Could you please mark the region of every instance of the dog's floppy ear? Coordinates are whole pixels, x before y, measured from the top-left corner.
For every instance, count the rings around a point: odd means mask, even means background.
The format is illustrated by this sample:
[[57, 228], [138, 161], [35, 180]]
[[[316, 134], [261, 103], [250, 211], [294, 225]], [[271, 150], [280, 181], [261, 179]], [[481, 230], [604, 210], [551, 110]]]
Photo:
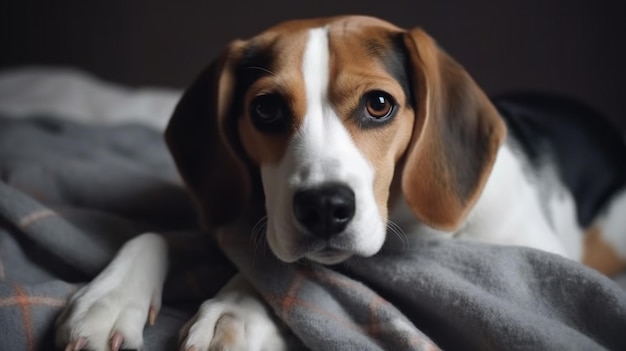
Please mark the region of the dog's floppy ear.
[[206, 69], [185, 92], [176, 107], [165, 133], [166, 141], [181, 175], [192, 195], [200, 212], [203, 226], [215, 227], [233, 220], [240, 212], [248, 200], [250, 192], [250, 181], [246, 168], [237, 155], [234, 145], [236, 138], [234, 131], [234, 122], [231, 113], [235, 84], [234, 70], [243, 41], [235, 41]]
[[402, 190], [409, 205], [417, 217], [430, 226], [444, 230], [455, 230], [461, 225], [481, 193], [494, 163], [498, 149], [505, 137], [506, 129], [495, 108], [462, 66], [437, 47], [436, 42], [418, 27], [405, 34], [405, 45], [409, 53], [409, 69], [412, 77], [415, 114], [415, 124], [411, 144], [408, 150], [402, 176]]

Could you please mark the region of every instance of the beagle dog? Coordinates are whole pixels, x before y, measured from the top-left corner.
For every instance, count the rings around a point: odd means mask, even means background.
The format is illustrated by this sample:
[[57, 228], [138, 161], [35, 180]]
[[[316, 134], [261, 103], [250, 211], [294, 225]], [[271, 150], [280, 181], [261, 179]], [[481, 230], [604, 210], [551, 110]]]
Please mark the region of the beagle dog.
[[[218, 228], [239, 220], [244, 213], [261, 213], [259, 220], [267, 220], [267, 243], [276, 257], [285, 262], [308, 260], [324, 264], [337, 264], [353, 256], [372, 256], [381, 249], [389, 226], [400, 226], [406, 235], [442, 235], [504, 245], [521, 245], [540, 249], [583, 262], [609, 275], [624, 269], [626, 257], [626, 143], [622, 136], [589, 107], [565, 98], [535, 94], [515, 94], [490, 100], [464, 69], [420, 29], [405, 30], [373, 17], [348, 16], [281, 23], [250, 39], [233, 41], [188, 89], [180, 101], [166, 130], [166, 139], [181, 174], [196, 203], [206, 228]], [[159, 235], [147, 234], [128, 242], [106, 270], [72, 299], [69, 310], [59, 322], [57, 342], [73, 351], [87, 345], [98, 350], [140, 347], [144, 319], [155, 320], [166, 267], [166, 247]], [[274, 318], [243, 278], [237, 276], [213, 299], [206, 302], [185, 329], [182, 350], [227, 349], [262, 344], [261, 349], [276, 350], [287, 348]], [[109, 297], [107, 291], [118, 294], [98, 321], [89, 316], [89, 305]], [[125, 316], [130, 305], [139, 315]], [[131, 290], [127, 282], [142, 281]], [[102, 328], [106, 323], [118, 330]]]

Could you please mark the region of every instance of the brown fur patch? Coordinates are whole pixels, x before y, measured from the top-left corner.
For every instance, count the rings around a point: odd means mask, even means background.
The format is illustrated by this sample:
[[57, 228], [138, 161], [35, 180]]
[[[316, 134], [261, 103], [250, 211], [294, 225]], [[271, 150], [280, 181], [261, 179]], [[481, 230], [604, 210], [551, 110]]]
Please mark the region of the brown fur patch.
[[593, 226], [585, 232], [583, 256], [582, 262], [586, 265], [608, 276], [613, 276], [623, 271], [626, 267], [626, 261], [622, 260], [614, 249], [602, 237], [601, 229], [597, 226]]
[[[279, 32], [272, 30], [263, 33], [251, 40], [257, 45], [272, 46], [271, 69], [261, 78], [248, 87], [243, 97], [243, 101], [239, 102], [243, 107], [243, 115], [239, 117], [238, 128], [240, 141], [246, 153], [255, 164], [276, 163], [281, 159], [287, 147], [288, 142], [292, 135], [300, 126], [306, 110], [306, 100], [303, 77], [301, 66], [307, 38], [307, 31], [303, 29], [295, 29], [289, 32]], [[264, 94], [277, 94], [281, 96], [286, 104], [289, 111], [288, 115], [290, 128], [286, 132], [277, 134], [261, 132], [254, 127], [250, 119], [250, 104], [255, 97]]]
[[417, 113], [412, 145], [408, 154], [402, 182], [403, 191], [409, 205], [418, 218], [432, 227], [445, 230], [456, 230], [463, 222], [480, 195], [494, 164], [498, 150], [506, 135], [506, 128], [495, 108], [465, 70], [449, 56], [439, 49], [433, 39], [419, 29], [412, 29], [407, 36], [406, 45], [410, 52]]

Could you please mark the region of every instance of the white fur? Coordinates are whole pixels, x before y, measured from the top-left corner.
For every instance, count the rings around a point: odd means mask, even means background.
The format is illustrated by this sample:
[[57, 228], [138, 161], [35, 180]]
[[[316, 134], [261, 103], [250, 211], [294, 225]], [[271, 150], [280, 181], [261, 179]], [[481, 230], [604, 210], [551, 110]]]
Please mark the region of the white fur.
[[161, 292], [167, 269], [167, 245], [162, 237], [155, 234], [144, 234], [127, 242], [108, 266], [90, 283], [77, 292], [71, 299], [57, 321], [56, 341], [58, 348], [63, 348], [70, 343], [75, 343], [80, 339], [86, 340], [89, 350], [100, 351], [109, 350], [112, 335], [117, 332], [123, 336], [125, 349], [141, 349], [143, 342], [143, 327], [148, 319], [150, 308], [156, 313], [161, 305]]
[[209, 350], [281, 351], [287, 349], [287, 345], [273, 314], [246, 280], [238, 274], [212, 299], [206, 301], [202, 304], [194, 318], [188, 322], [181, 332], [185, 338], [182, 342], [181, 350], [187, 350], [194, 346], [198, 351]]
[[[261, 167], [268, 219], [267, 239], [272, 250], [282, 261], [292, 262], [304, 257], [323, 263], [333, 263], [343, 260], [351, 255], [370, 256], [379, 251], [385, 239], [385, 225], [379, 214], [373, 191], [374, 171], [372, 167], [356, 146], [328, 100], [327, 94], [329, 75], [328, 35], [326, 28], [310, 29], [309, 38], [304, 55], [302, 70], [306, 93], [307, 108], [303, 123], [298, 131], [290, 141], [284, 156], [278, 164], [272, 165], [265, 164]], [[356, 198], [356, 214], [344, 233], [327, 240], [316, 241], [301, 234], [302, 230], [294, 218], [292, 207], [292, 196], [298, 190], [322, 185], [329, 182], [337, 182], [345, 184], [354, 191]], [[325, 255], [323, 251], [326, 247], [344, 252]]]
[[[580, 259], [581, 246], [570, 248], [571, 252], [564, 247], [563, 243], [567, 241], [580, 242], [582, 235], [579, 229], [573, 229], [576, 224], [575, 209], [571, 198], [564, 189], [556, 190], [563, 196], [562, 200], [551, 196], [549, 206], [553, 211], [552, 216], [554, 224], [544, 216], [539, 189], [524, 173], [522, 161], [513, 152], [509, 146], [505, 144], [499, 150], [495, 164], [482, 194], [463, 227], [459, 236], [496, 244], [525, 246], [539, 249], [575, 259]], [[559, 236], [574, 236], [578, 237], [565, 239]]]
[[[444, 233], [425, 226], [413, 217], [404, 199], [392, 210], [391, 219], [402, 227], [407, 234], [429, 235], [436, 234], [465, 238], [501, 245], [515, 245], [531, 247], [554, 253], [577, 260], [580, 260], [582, 235], [576, 223], [575, 210], [572, 198], [564, 189], [555, 196], [551, 197], [549, 205], [552, 211], [553, 224], [544, 216], [538, 188], [527, 178], [522, 169], [523, 165], [519, 158], [514, 154], [509, 146], [505, 144], [500, 148], [492, 171], [481, 195], [462, 227], [456, 233]], [[566, 248], [563, 243], [569, 243]]]

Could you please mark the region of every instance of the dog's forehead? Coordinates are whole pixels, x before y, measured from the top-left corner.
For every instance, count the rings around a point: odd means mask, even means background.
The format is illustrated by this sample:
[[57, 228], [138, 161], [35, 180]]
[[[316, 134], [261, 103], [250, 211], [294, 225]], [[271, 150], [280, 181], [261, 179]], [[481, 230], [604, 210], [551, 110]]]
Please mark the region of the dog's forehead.
[[341, 16], [337, 17], [319, 18], [314, 19], [296, 20], [283, 22], [272, 27], [259, 35], [270, 33], [290, 33], [305, 32], [311, 29], [321, 27], [327, 27], [332, 32], [340, 32], [345, 35], [357, 35], [366, 33], [372, 30], [385, 31], [401, 31], [402, 29], [388, 22], [377, 18], [365, 16]]
[[[399, 105], [412, 104], [407, 66], [407, 56], [403, 41], [407, 31], [377, 18], [358, 16], [342, 17], [289, 21], [277, 25], [246, 41], [239, 54], [237, 74], [239, 96], [244, 99], [243, 107], [250, 103], [254, 97], [267, 94], [280, 94], [287, 102], [292, 113], [291, 132], [296, 131], [306, 115], [306, 111], [311, 102], [306, 99], [307, 94], [312, 92], [306, 81], [321, 79], [325, 81], [322, 94], [326, 95], [338, 115], [343, 121], [357, 107], [362, 96], [369, 91], [383, 91], [392, 95]], [[305, 56], [316, 63], [314, 69], [304, 67]]]
[[349, 46], [351, 50], [360, 48], [368, 52], [352, 52], [356, 54], [375, 54], [377, 50], [384, 49], [389, 40], [391, 34], [403, 32], [404, 30], [390, 23], [376, 18], [363, 16], [344, 16], [325, 18], [287, 21], [274, 26], [248, 40], [247, 49], [244, 53], [244, 58], [255, 58], [255, 56], [264, 56], [267, 65], [284, 67], [286, 62], [291, 63], [305, 51], [309, 31], [316, 28], [326, 28], [330, 45], [334, 51], [340, 50]]
[[262, 93], [281, 91], [292, 100], [295, 114], [302, 115], [305, 107], [301, 99], [304, 86], [302, 67], [305, 52], [309, 44], [310, 33], [318, 29], [323, 29], [328, 52], [329, 96], [333, 102], [345, 101], [354, 97], [355, 87], [368, 87], [375, 90], [387, 90], [379, 85], [384, 81], [398, 83], [402, 91], [398, 100], [403, 100], [409, 96], [410, 84], [407, 76], [403, 37], [406, 31], [392, 24], [376, 18], [361, 16], [345, 16], [326, 18], [289, 21], [277, 25], [248, 40], [240, 53], [238, 67], [239, 85], [252, 95]]

